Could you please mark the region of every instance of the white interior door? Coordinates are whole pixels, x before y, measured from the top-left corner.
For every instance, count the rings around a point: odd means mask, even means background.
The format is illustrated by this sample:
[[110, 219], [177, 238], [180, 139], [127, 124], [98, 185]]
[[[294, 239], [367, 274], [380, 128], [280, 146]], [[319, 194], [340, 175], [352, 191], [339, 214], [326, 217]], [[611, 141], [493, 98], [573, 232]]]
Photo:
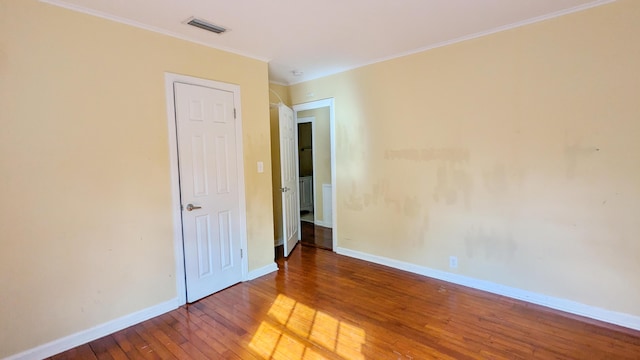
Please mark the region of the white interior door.
[[288, 256], [295, 246], [298, 241], [299, 225], [299, 212], [298, 207], [299, 201], [297, 188], [298, 182], [296, 159], [296, 134], [293, 110], [282, 104], [279, 107], [280, 154], [281, 158], [281, 180], [282, 186], [281, 190], [282, 198], [283, 224], [284, 252], [284, 257]]
[[174, 83], [182, 214], [187, 301], [192, 302], [237, 283], [242, 280], [242, 254], [240, 232], [240, 204], [238, 166], [236, 135], [237, 126], [235, 117], [233, 92], [194, 85]]

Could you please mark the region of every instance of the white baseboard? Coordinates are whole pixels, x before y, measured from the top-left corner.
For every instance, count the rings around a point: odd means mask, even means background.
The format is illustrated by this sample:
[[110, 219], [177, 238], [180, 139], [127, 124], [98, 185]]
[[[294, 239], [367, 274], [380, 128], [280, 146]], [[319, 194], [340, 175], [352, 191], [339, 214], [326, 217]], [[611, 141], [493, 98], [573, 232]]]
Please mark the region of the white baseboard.
[[640, 316], [627, 314], [604, 309], [564, 299], [549, 296], [473, 278], [429, 268], [405, 262], [343, 248], [337, 248], [336, 252], [341, 255], [347, 256], [379, 264], [425, 276], [472, 288], [512, 298], [573, 314], [582, 316], [636, 330], [640, 330]]
[[34, 348], [8, 357], [4, 360], [24, 360], [41, 359], [49, 357], [94, 340], [121, 330], [149, 319], [163, 314], [179, 307], [180, 303], [178, 297], [171, 300], [110, 321], [65, 337], [53, 341]]
[[258, 269], [251, 271], [247, 274], [246, 279], [245, 281], [249, 281], [268, 274], [273, 272], [278, 271], [278, 267], [276, 263], [275, 262], [273, 263]]
[[283, 238], [279, 238], [274, 241], [274, 247], [275, 247], [279, 246], [284, 245], [284, 241]]
[[328, 222], [321, 221], [315, 220], [314, 224], [318, 226], [324, 227], [327, 228], [332, 228], [332, 224]]
[[[3, 360], [24, 360], [41, 359], [49, 357], [121, 330], [178, 308], [182, 304], [178, 298], [176, 298], [168, 301], [113, 320], [105, 323], [53, 341], [8, 357]], [[277, 263], [273, 263], [252, 271], [247, 274], [247, 280], [252, 280], [278, 270]]]

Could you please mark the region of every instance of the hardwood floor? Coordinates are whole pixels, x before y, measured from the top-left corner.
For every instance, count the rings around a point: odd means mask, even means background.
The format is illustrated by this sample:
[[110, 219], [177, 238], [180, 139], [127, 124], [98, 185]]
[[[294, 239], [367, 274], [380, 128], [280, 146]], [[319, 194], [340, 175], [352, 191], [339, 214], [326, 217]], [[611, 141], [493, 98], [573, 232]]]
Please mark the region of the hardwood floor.
[[327, 250], [332, 250], [333, 245], [332, 236], [332, 230], [333, 229], [315, 225], [312, 223], [305, 222], [301, 222], [301, 244], [305, 246], [311, 246], [321, 248]]
[[[327, 250], [332, 250], [333, 247], [332, 230], [333, 229], [314, 225], [313, 223], [305, 222], [301, 222], [301, 229], [300, 227], [301, 238], [300, 242], [296, 245], [309, 246]], [[275, 260], [277, 261], [284, 257], [284, 245], [275, 246]]]
[[50, 358], [52, 359], [366, 359], [640, 359], [640, 332], [566, 315], [560, 312], [346, 257], [313, 247], [297, 246], [289, 258], [279, 260], [279, 271], [249, 282], [239, 284], [192, 304]]

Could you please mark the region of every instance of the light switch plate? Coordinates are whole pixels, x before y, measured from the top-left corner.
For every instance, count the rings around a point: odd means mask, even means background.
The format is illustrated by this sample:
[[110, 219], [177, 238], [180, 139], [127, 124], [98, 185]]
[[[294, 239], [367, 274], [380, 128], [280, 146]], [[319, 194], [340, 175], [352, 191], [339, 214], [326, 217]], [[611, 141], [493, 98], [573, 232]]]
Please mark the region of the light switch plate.
[[263, 173], [264, 171], [264, 167], [263, 162], [259, 161], [258, 163], [257, 161], [257, 169], [258, 173]]

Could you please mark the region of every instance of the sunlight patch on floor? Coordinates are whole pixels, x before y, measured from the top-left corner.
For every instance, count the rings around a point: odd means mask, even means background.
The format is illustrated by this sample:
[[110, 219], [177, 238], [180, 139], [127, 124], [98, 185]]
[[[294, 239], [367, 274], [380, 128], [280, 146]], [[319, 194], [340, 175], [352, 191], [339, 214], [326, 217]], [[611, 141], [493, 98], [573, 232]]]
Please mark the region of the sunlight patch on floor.
[[261, 323], [250, 343], [250, 347], [265, 359], [302, 359], [306, 360], [325, 359], [322, 353], [330, 352], [346, 359], [364, 359], [362, 352], [362, 346], [365, 342], [365, 331], [359, 327], [340, 321], [329, 315], [298, 302], [280, 293], [268, 312], [268, 318]]

